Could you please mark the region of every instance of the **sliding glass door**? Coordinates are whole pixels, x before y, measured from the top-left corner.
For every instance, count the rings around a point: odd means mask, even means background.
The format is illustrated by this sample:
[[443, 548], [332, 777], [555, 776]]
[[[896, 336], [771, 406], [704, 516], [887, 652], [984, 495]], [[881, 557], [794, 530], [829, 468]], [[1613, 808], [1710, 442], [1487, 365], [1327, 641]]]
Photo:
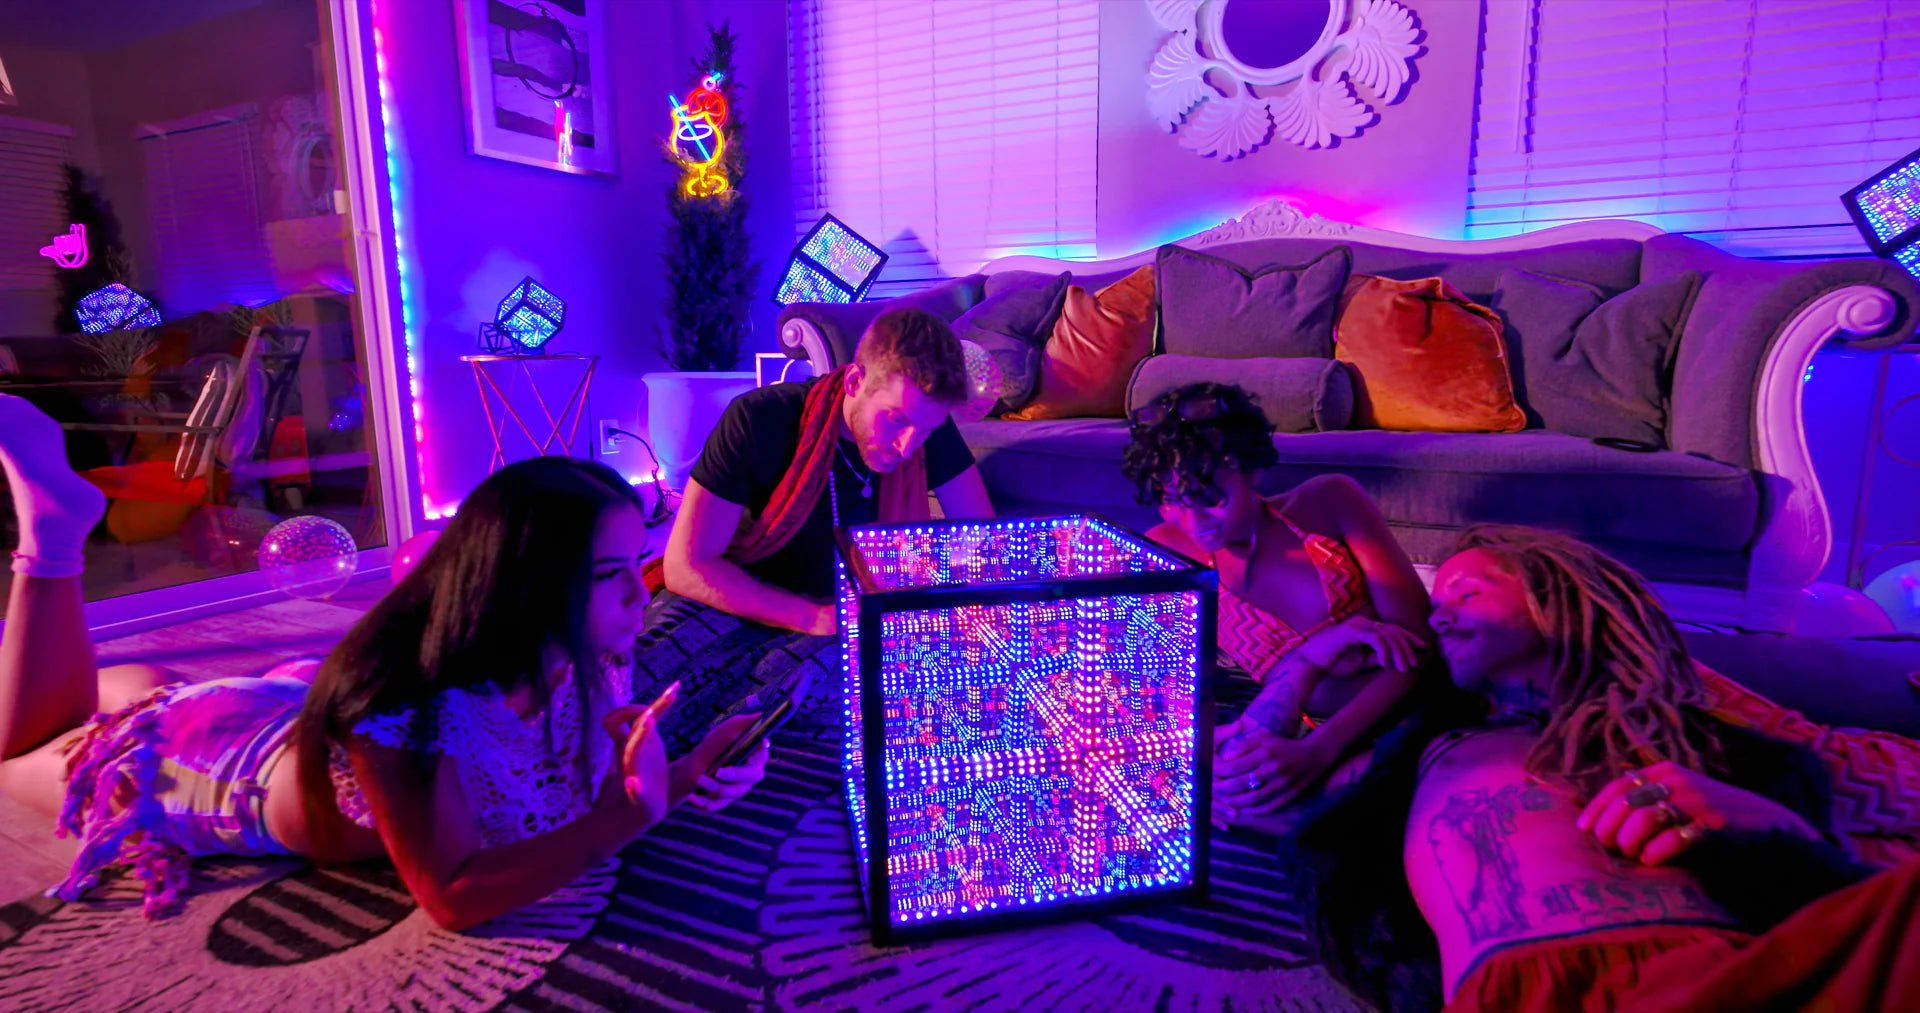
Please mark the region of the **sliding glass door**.
[[[61, 0], [16, 0], [0, 43], [0, 75], [10, 84], [0, 107], [0, 391], [31, 400], [63, 425], [70, 464], [109, 496], [107, 515], [88, 541], [85, 589], [96, 628], [131, 628], [273, 592], [259, 568], [262, 541], [276, 525], [304, 516], [335, 524], [362, 569], [379, 566], [403, 519], [392, 503], [389, 344], [367, 293], [377, 271], [352, 201], [360, 194], [351, 104], [341, 100], [335, 37], [340, 16], [325, 0], [264, 0], [255, 3], [94, 5]], [[0, 504], [6, 546], [16, 537], [10, 504]]]

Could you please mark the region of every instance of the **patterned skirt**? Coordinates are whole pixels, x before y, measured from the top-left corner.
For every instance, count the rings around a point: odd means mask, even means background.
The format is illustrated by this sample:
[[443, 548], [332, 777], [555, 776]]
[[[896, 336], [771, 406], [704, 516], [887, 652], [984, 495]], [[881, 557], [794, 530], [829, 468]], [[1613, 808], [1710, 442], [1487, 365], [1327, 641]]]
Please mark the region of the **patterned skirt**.
[[47, 893], [71, 902], [99, 882], [102, 870], [128, 862], [144, 885], [146, 916], [162, 917], [177, 909], [180, 893], [187, 883], [192, 856], [218, 854], [285, 854], [289, 851], [268, 833], [265, 817], [265, 784], [281, 755], [308, 688], [305, 682], [270, 673], [266, 676], [163, 686], [115, 713], [95, 715], [68, 749], [67, 790], [56, 833], [79, 838], [80, 847], [66, 879]]

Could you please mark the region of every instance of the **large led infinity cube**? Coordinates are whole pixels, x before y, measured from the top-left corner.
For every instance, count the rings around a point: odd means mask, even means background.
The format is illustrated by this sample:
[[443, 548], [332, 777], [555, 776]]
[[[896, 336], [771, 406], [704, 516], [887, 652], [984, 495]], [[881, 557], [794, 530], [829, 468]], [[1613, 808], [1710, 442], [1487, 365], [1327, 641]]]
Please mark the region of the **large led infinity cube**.
[[110, 283], [80, 298], [75, 305], [77, 320], [82, 331], [91, 334], [117, 330], [158, 326], [162, 321], [157, 309], [145, 296], [119, 283]]
[[1212, 709], [1209, 691], [1216, 617], [1214, 572], [1102, 520], [1074, 517], [844, 528], [839, 531], [838, 603], [845, 676], [846, 735], [842, 759], [855, 853], [876, 941], [895, 941], [1015, 920], [1086, 914], [1123, 901], [1204, 893]]
[[1920, 150], [1916, 150], [1845, 194], [1841, 200], [1875, 254], [1892, 258], [1915, 277], [1920, 277]]
[[886, 253], [854, 232], [832, 215], [824, 215], [795, 248], [772, 299], [782, 305], [804, 302], [849, 303], [859, 301], [877, 277], [888, 258]]
[[481, 325], [480, 334], [483, 350], [496, 353], [539, 353], [564, 324], [566, 306], [564, 301], [529, 276], [516, 286], [500, 303], [494, 321]]

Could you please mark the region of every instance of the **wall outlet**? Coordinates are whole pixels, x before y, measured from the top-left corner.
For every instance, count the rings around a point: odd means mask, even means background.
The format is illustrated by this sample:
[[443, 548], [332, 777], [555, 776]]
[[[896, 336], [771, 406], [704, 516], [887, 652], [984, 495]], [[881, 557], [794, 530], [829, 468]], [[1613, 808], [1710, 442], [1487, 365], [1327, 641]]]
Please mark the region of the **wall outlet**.
[[599, 447], [601, 456], [611, 456], [619, 453], [619, 436], [612, 431], [619, 426], [619, 419], [603, 419], [598, 422], [597, 430]]

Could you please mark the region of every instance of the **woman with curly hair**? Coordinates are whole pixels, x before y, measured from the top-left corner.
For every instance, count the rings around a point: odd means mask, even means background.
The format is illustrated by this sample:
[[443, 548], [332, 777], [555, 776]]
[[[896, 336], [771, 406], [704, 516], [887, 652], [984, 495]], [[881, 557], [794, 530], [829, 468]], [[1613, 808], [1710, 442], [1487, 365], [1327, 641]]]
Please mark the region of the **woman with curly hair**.
[[1319, 475], [1271, 499], [1256, 489], [1257, 474], [1277, 463], [1272, 424], [1248, 394], [1237, 386], [1202, 382], [1175, 389], [1134, 411], [1123, 467], [1142, 504], [1157, 506], [1164, 522], [1147, 533], [1153, 539], [1218, 569], [1220, 583], [1218, 640], [1221, 654], [1260, 685], [1241, 717], [1216, 731], [1214, 821], [1277, 830], [1285, 827], [1277, 812], [1322, 781], [1393, 713], [1414, 687], [1429, 638], [1426, 595], [1418, 576], [1389, 531], [1377, 507], [1355, 481], [1341, 474]]

